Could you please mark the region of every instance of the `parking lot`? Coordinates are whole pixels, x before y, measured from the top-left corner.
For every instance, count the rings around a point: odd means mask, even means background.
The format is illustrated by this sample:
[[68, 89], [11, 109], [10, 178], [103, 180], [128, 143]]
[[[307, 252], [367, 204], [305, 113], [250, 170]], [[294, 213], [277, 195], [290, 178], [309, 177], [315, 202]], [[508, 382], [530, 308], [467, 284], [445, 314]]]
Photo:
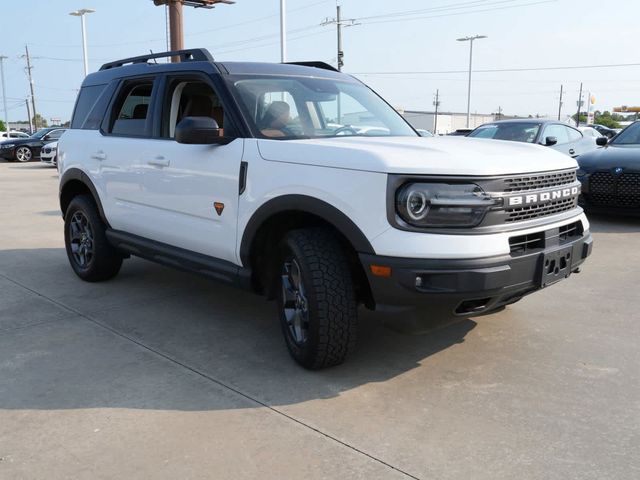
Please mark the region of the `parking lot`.
[[318, 372], [303, 371], [287, 355], [272, 304], [257, 297], [138, 259], [129, 259], [117, 279], [101, 284], [83, 283], [73, 274], [66, 259], [58, 203], [56, 170], [36, 164], [0, 163], [0, 478], [267, 478], [571, 479], [627, 479], [640, 478], [640, 297], [638, 293], [640, 257], [640, 220], [606, 217], [591, 218], [595, 241], [593, 256], [580, 273], [497, 314], [439, 325], [420, 335], [401, 334], [383, 325], [380, 317], [363, 311], [357, 353], [340, 367]]

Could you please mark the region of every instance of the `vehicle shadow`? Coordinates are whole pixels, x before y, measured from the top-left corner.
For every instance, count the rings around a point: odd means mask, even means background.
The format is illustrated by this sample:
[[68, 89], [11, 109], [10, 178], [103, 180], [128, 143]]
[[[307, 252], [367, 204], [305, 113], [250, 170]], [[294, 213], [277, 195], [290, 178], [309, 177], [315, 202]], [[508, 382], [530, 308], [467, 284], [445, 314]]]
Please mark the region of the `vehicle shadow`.
[[587, 216], [590, 223], [590, 230], [594, 233], [629, 233], [640, 232], [640, 217], [633, 217], [616, 214], [611, 214], [593, 213], [587, 212]]
[[[280, 406], [336, 397], [366, 384], [386, 381], [407, 373], [452, 346], [462, 342], [477, 323], [468, 319], [430, 319], [428, 331], [419, 335], [402, 334], [384, 325], [382, 316], [361, 309], [358, 348], [344, 365], [321, 371], [307, 371], [296, 365], [287, 353], [273, 304], [260, 297], [138, 259], [127, 260], [119, 276], [108, 282], [90, 284], [80, 281], [69, 268], [64, 249], [0, 250], [0, 285], [8, 302], [0, 303], [0, 409], [138, 408], [168, 410], [200, 410], [256, 407], [247, 397], [269, 406]], [[242, 402], [227, 389], [225, 395], [212, 395], [212, 390], [223, 386], [240, 393]]]

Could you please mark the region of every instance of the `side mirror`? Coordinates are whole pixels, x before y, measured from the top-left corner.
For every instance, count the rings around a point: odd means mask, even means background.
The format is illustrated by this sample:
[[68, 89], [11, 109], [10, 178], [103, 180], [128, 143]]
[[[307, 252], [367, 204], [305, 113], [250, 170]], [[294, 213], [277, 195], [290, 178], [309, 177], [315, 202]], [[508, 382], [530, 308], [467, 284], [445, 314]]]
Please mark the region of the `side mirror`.
[[221, 130], [216, 121], [210, 117], [198, 116], [184, 117], [176, 126], [175, 131], [175, 139], [178, 143], [189, 144], [213, 144], [220, 143], [222, 139]]
[[545, 138], [545, 146], [552, 146], [557, 144], [558, 142], [557, 137], [549, 136]]
[[596, 144], [599, 146], [606, 146], [609, 140], [608, 138], [603, 136], [604, 137], [597, 137], [596, 140]]

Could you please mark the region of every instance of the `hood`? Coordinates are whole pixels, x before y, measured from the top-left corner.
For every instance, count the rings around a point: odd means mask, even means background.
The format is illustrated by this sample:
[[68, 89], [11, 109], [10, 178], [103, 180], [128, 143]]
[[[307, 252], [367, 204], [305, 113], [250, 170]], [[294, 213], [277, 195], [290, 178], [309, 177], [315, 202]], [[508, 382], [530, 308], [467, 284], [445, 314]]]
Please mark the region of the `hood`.
[[258, 147], [261, 155], [265, 160], [368, 171], [386, 173], [407, 174], [485, 176], [528, 173], [573, 168], [577, 168], [576, 160], [546, 147], [522, 143], [461, 137], [332, 137], [331, 138], [300, 140], [258, 140]]
[[578, 159], [579, 166], [584, 170], [588, 171], [601, 170], [606, 170], [618, 167], [629, 168], [640, 170], [640, 145], [617, 146], [613, 144], [600, 149], [581, 155]]
[[0, 143], [1, 144], [13, 144], [18, 145], [30, 143], [34, 141], [39, 141], [36, 139], [34, 139], [30, 137], [28, 138], [20, 138], [8, 139], [1, 142]]

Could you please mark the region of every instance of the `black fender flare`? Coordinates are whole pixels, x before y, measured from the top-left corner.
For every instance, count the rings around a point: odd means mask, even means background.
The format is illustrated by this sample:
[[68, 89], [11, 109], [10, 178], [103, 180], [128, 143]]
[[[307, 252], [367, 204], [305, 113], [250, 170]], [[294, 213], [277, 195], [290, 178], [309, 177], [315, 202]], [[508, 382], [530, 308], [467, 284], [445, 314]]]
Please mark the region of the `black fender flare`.
[[333, 226], [349, 241], [356, 251], [360, 253], [375, 254], [374, 250], [367, 238], [360, 229], [348, 216], [338, 209], [325, 201], [307, 195], [288, 194], [271, 199], [259, 207], [252, 215], [244, 230], [240, 246], [240, 257], [243, 265], [248, 266], [250, 261], [251, 248], [256, 235], [263, 223], [274, 215], [286, 212], [307, 213], [317, 216]]
[[100, 216], [107, 227], [109, 224], [106, 218], [101, 201], [96, 188], [90, 178], [85, 172], [78, 168], [70, 168], [64, 172], [60, 180], [59, 187], [59, 195], [60, 207], [64, 218], [65, 212], [62, 203], [62, 195], [66, 185], [72, 181], [78, 181], [88, 188], [92, 195], [96, 203]]

